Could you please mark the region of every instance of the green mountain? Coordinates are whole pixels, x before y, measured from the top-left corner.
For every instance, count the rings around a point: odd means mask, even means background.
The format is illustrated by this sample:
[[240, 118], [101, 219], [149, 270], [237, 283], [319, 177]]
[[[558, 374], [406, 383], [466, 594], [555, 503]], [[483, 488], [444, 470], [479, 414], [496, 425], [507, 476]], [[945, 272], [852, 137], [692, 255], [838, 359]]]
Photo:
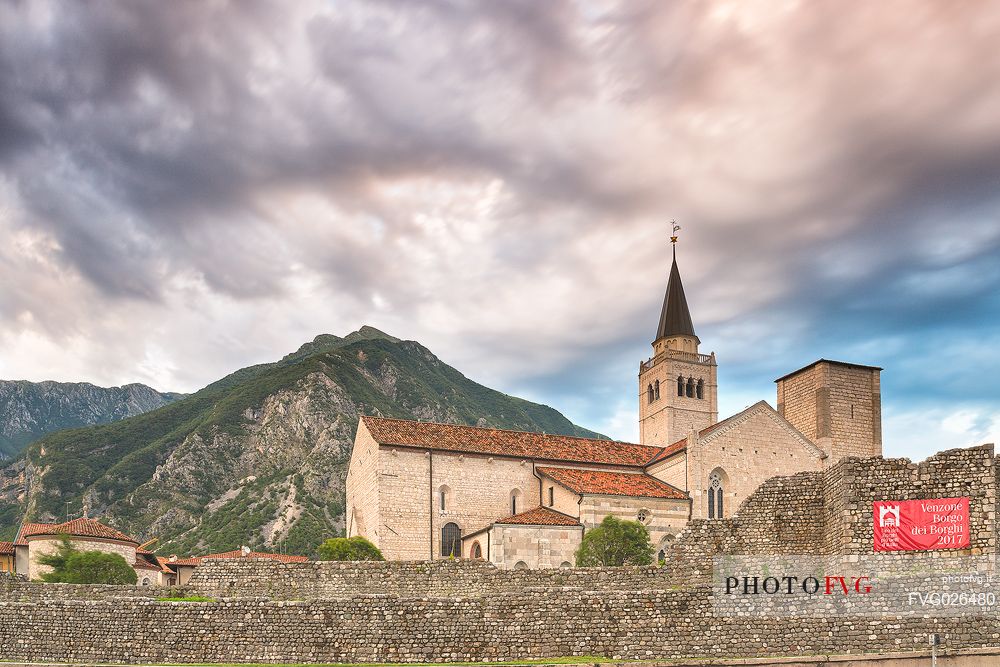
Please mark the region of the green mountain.
[[417, 342], [398, 340], [367, 326], [343, 338], [324, 334], [277, 362], [244, 368], [185, 398], [143, 415], [101, 426], [56, 432], [30, 445], [22, 458], [0, 470], [0, 539], [13, 534], [22, 516], [41, 522], [80, 512], [85, 501], [92, 515], [143, 539], [158, 538], [157, 552], [185, 554], [221, 551], [244, 546], [309, 554], [322, 538], [343, 532], [345, 476], [359, 416], [365, 414], [576, 435], [598, 436], [571, 423], [555, 409], [500, 393], [469, 380]]
[[141, 414], [160, 407], [181, 398], [182, 394], [164, 393], [142, 384], [131, 384], [119, 387], [100, 387], [87, 383], [63, 383], [50, 381], [38, 382], [0, 380], [0, 460], [20, 454], [29, 444], [49, 433], [63, 429], [108, 423]]

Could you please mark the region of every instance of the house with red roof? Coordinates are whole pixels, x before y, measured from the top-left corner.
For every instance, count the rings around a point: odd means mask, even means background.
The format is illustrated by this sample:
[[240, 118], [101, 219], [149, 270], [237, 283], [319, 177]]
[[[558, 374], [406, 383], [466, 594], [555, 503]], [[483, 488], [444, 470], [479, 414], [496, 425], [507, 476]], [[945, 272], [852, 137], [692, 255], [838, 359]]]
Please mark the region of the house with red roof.
[[482, 558], [503, 568], [571, 567], [583, 535], [609, 515], [644, 523], [656, 551], [662, 556], [668, 543], [693, 519], [717, 519], [737, 514], [740, 503], [770, 477], [823, 469], [846, 456], [881, 456], [880, 368], [822, 359], [777, 379], [777, 410], [762, 400], [725, 419], [719, 421], [716, 353], [701, 354], [674, 253], [651, 356], [638, 364], [638, 443], [366, 416], [360, 418], [347, 477], [346, 527], [348, 536], [362, 536], [372, 541], [388, 559]]
[[65, 536], [78, 550], [99, 551], [121, 555], [136, 571], [138, 584], [144, 586], [169, 586], [186, 584], [195, 568], [212, 559], [262, 559], [283, 562], [304, 562], [309, 559], [305, 556], [256, 552], [247, 547], [236, 550], [195, 557], [179, 558], [174, 554], [168, 558], [157, 556], [148, 548], [156, 539], [140, 544], [138, 540], [97, 520], [85, 516], [61, 523], [38, 523], [26, 522], [22, 524], [13, 543], [0, 542], [0, 571], [3, 571], [4, 556], [9, 552], [11, 572], [22, 574], [30, 579], [38, 579], [50, 568], [38, 562], [39, 557], [56, 552]]
[[120, 555], [134, 568], [140, 585], [164, 585], [164, 570], [152, 553], [143, 548], [138, 540], [97, 520], [85, 516], [60, 523], [23, 522], [12, 545], [14, 554], [14, 571], [31, 579], [38, 579], [51, 568], [40, 563], [39, 557], [57, 552], [63, 538], [68, 539], [78, 550], [98, 551]]

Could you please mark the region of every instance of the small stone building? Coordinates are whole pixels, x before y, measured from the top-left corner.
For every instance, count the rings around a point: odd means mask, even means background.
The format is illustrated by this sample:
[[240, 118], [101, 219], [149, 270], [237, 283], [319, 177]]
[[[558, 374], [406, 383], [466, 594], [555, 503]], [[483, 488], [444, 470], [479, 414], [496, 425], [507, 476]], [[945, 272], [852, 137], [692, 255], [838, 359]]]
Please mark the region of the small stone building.
[[719, 422], [716, 354], [702, 354], [674, 255], [651, 357], [639, 364], [639, 444], [366, 416], [360, 420], [347, 478], [347, 534], [370, 538], [388, 559], [482, 558], [504, 568], [569, 566], [584, 533], [609, 515], [645, 523], [657, 553], [664, 553], [671, 539], [692, 519], [729, 517], [769, 477], [826, 469], [846, 456], [881, 456], [880, 368], [822, 359], [777, 379], [777, 411], [763, 400]]
[[163, 569], [152, 553], [140, 547], [139, 541], [94, 519], [83, 517], [60, 523], [36, 523], [26, 522], [21, 525], [14, 543], [15, 559], [15, 571], [31, 579], [37, 579], [51, 568], [38, 562], [39, 557], [57, 552], [64, 536], [79, 550], [98, 551], [120, 555], [134, 568], [140, 585], [163, 585]]

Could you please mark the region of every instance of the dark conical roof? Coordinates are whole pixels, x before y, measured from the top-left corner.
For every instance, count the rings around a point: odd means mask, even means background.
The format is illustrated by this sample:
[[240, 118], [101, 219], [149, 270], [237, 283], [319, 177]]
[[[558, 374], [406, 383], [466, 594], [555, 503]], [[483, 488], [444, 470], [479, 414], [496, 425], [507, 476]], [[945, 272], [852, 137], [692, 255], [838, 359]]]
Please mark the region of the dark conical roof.
[[656, 340], [670, 335], [685, 335], [697, 338], [688, 306], [675, 256], [671, 268], [657, 332]]

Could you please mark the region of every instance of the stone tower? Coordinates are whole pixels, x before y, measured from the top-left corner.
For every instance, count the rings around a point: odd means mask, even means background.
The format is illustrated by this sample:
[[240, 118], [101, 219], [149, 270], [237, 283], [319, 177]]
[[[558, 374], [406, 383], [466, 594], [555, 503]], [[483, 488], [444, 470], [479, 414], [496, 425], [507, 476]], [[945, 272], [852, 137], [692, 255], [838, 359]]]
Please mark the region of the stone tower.
[[778, 412], [804, 435], [810, 439], [828, 455], [826, 465], [832, 465], [845, 456], [869, 457], [882, 455], [880, 383], [881, 368], [822, 359], [776, 380]]
[[640, 443], [648, 445], [666, 446], [686, 437], [693, 430], [700, 430], [716, 422], [718, 418], [717, 395], [717, 366], [714, 353], [707, 355], [698, 352], [700, 341], [695, 332], [679, 273], [675, 250], [656, 336], [653, 342], [653, 357], [640, 363], [639, 385]]

